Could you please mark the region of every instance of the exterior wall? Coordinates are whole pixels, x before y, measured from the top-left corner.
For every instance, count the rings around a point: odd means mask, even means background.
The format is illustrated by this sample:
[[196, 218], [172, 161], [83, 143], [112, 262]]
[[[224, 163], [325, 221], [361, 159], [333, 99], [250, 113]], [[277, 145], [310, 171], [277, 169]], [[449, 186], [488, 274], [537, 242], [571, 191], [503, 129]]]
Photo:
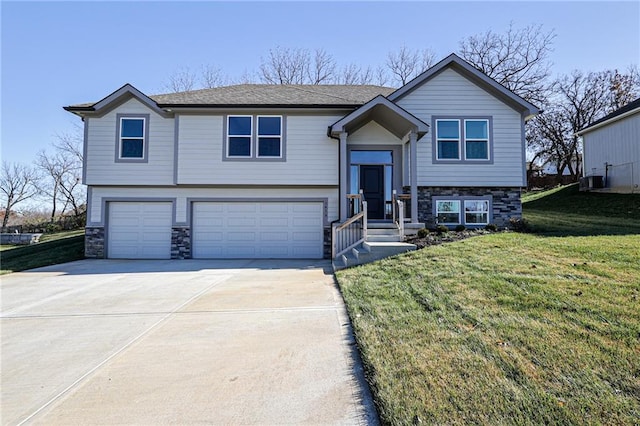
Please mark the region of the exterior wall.
[[426, 227], [431, 228], [436, 226], [433, 201], [433, 197], [482, 197], [489, 196], [491, 199], [491, 216], [489, 221], [501, 228], [509, 227], [511, 218], [519, 218], [522, 216], [521, 191], [520, 187], [493, 187], [489, 188], [469, 187], [424, 187], [422, 186], [418, 188], [418, 218], [421, 223], [425, 223]]
[[[431, 126], [430, 132], [418, 141], [417, 157], [418, 161], [418, 186], [440, 186], [483, 187], [496, 186], [521, 187], [526, 186], [525, 179], [524, 148], [522, 119], [519, 113], [498, 99], [452, 69], [446, 69], [396, 102], [400, 106]], [[433, 164], [432, 153], [432, 138], [434, 130], [431, 116], [491, 116], [493, 121], [493, 164], [445, 163]]]
[[191, 258], [191, 232], [190, 201], [201, 199], [271, 199], [277, 200], [286, 199], [311, 199], [326, 200], [326, 214], [324, 228], [324, 255], [328, 258], [331, 252], [331, 222], [338, 219], [338, 187], [308, 187], [304, 188], [286, 187], [259, 187], [255, 186], [250, 188], [218, 187], [97, 187], [89, 187], [87, 225], [85, 235], [85, 257], [105, 258], [105, 207], [108, 200], [129, 200], [133, 201], [172, 200], [174, 205], [173, 222], [171, 237], [171, 259], [186, 259]]
[[[640, 192], [640, 112], [589, 132], [583, 135], [583, 164], [585, 176], [599, 175], [608, 177], [607, 187], [614, 191], [623, 192]], [[609, 165], [609, 171], [605, 171], [605, 163]]]
[[[136, 99], [131, 99], [101, 117], [95, 117], [85, 118], [87, 127], [85, 135], [88, 139], [86, 146], [84, 183], [88, 185], [132, 185], [164, 185], [173, 184], [174, 178], [174, 153], [175, 139], [173, 118], [165, 118], [157, 114]], [[117, 134], [117, 114], [150, 114], [148, 141], [148, 161], [131, 163], [115, 161], [118, 147]]]
[[223, 146], [226, 142], [224, 131], [224, 115], [178, 115], [178, 165], [177, 184], [240, 184], [285, 185], [289, 184], [302, 185], [338, 185], [338, 142], [326, 136], [328, 126], [339, 119], [341, 115], [308, 115], [284, 113], [286, 125], [283, 152], [287, 161], [223, 160]]
[[403, 142], [379, 124], [374, 121], [371, 121], [353, 133], [348, 135], [348, 145], [356, 145], [360, 144], [365, 145], [381, 145], [400, 144]]

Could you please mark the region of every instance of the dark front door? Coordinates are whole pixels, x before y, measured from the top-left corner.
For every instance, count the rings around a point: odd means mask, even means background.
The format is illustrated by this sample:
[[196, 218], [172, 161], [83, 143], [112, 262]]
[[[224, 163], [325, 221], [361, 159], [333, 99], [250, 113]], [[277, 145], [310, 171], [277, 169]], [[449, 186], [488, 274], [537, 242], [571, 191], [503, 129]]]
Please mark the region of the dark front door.
[[384, 219], [385, 196], [384, 191], [384, 165], [360, 165], [360, 182], [367, 205], [367, 213], [369, 219]]

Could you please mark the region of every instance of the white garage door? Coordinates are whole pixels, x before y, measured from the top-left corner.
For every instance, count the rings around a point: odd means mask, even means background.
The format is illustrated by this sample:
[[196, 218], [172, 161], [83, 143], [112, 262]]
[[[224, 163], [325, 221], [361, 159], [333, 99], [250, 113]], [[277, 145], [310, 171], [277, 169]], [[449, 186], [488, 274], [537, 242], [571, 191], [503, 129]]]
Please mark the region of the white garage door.
[[172, 204], [167, 202], [109, 202], [108, 238], [108, 249], [107, 254], [109, 258], [144, 259], [170, 259], [172, 216]]
[[193, 206], [192, 227], [192, 252], [194, 258], [323, 258], [323, 204], [319, 202], [194, 202]]

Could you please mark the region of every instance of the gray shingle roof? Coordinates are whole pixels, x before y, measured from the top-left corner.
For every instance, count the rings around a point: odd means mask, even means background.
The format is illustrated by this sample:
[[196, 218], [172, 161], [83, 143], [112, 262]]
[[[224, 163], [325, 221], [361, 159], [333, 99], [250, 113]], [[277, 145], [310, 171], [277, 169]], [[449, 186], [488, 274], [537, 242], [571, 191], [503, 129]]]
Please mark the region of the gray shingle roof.
[[[283, 85], [261, 84], [242, 84], [208, 89], [148, 96], [161, 106], [188, 106], [195, 105], [202, 106], [206, 105], [215, 106], [268, 106], [272, 105], [283, 106], [355, 106], [364, 104], [376, 96], [381, 94], [385, 96], [391, 94], [395, 89], [387, 87], [371, 85]], [[80, 108], [92, 106], [96, 103], [86, 103], [71, 106]]]

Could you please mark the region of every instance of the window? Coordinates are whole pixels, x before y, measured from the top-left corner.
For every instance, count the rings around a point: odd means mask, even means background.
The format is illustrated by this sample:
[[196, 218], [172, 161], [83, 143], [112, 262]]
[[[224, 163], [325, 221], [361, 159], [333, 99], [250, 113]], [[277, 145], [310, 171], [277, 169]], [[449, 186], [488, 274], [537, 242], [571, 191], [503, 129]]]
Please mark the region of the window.
[[282, 128], [282, 118], [278, 116], [258, 116], [258, 157], [281, 157]]
[[460, 200], [437, 200], [436, 203], [436, 218], [438, 224], [451, 224], [453, 225], [461, 223], [460, 218]]
[[143, 159], [145, 150], [146, 126], [146, 119], [143, 117], [120, 117], [119, 124], [119, 158], [124, 159]]
[[489, 144], [488, 129], [489, 125], [486, 119], [477, 120], [465, 120], [465, 130], [464, 134], [465, 142], [465, 159], [470, 160], [489, 160]]
[[437, 153], [436, 158], [440, 160], [459, 160], [460, 158], [459, 152], [460, 148], [460, 120], [436, 120]]
[[433, 162], [448, 162], [491, 163], [492, 140], [492, 117], [431, 117], [435, 128], [433, 139]]
[[489, 223], [489, 200], [464, 200], [465, 223], [470, 225], [479, 224], [485, 225]]
[[434, 199], [434, 213], [437, 224], [448, 225], [459, 225], [461, 224], [472, 227], [483, 226], [489, 224], [491, 219], [490, 211], [491, 207], [490, 195], [486, 197], [469, 197], [438, 199]]
[[253, 160], [260, 159], [270, 161], [284, 161], [284, 120], [283, 116], [227, 116], [226, 152], [222, 159]]
[[228, 124], [227, 155], [230, 157], [251, 157], [252, 123], [252, 116], [228, 116]]

